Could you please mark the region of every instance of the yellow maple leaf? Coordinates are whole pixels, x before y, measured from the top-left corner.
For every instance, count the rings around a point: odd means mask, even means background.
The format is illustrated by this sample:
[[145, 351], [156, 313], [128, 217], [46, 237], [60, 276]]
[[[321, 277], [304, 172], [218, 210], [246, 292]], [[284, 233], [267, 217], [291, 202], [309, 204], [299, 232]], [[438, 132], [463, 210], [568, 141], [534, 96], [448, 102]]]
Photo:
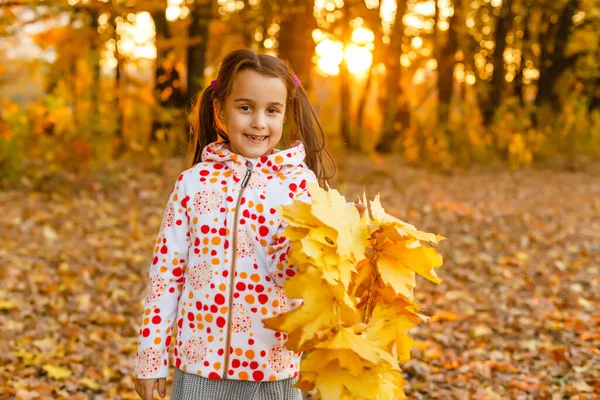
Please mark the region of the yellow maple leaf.
[[343, 321], [351, 325], [359, 320], [355, 307], [355, 302], [342, 286], [333, 286], [324, 281], [316, 268], [310, 267], [304, 273], [296, 275], [285, 283], [285, 293], [289, 298], [303, 298], [303, 304], [294, 310], [272, 318], [264, 319], [263, 323], [267, 328], [288, 333], [287, 347], [299, 352], [304, 344], [306, 348], [306, 343], [317, 338], [323, 338], [332, 332], [333, 327], [341, 326]]
[[64, 379], [69, 377], [73, 374], [71, 370], [70, 369], [50, 364], [46, 364], [41, 367], [45, 370], [47, 375], [52, 379], [59, 380]]
[[410, 305], [401, 299], [399, 299], [391, 303], [376, 304], [373, 310], [372, 314], [365, 332], [367, 339], [375, 345], [383, 349], [391, 352], [398, 361], [402, 363], [407, 362], [410, 358], [410, 350], [414, 344], [413, 339], [408, 336], [408, 331], [421, 321], [416, 312], [412, 309]]

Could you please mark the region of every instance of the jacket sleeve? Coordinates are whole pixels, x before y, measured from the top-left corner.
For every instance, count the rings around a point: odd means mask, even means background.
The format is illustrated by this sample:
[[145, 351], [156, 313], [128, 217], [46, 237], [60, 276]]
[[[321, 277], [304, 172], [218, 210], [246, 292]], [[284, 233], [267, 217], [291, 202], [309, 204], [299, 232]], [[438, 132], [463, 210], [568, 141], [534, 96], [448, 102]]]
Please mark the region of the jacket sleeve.
[[140, 328], [135, 368], [135, 376], [140, 379], [161, 378], [169, 376], [169, 352], [173, 328], [187, 264], [190, 241], [188, 230], [189, 222], [187, 207], [189, 197], [185, 193], [183, 177], [183, 172], [178, 179], [169, 198], [154, 248], [152, 261], [150, 266], [148, 290], [145, 300], [143, 318]]
[[[285, 221], [280, 220], [279, 228], [273, 238], [275, 242], [268, 248], [267, 255], [268, 259], [267, 266], [269, 274], [276, 284], [282, 287], [286, 280], [294, 276], [297, 269], [296, 265], [288, 264], [288, 257], [291, 250], [290, 241], [283, 234], [287, 224]], [[293, 200], [299, 200], [307, 203], [311, 203], [310, 195], [308, 192], [307, 183], [317, 183], [317, 179], [315, 175], [312, 171], [307, 169], [307, 173], [303, 177], [298, 186], [299, 190]]]

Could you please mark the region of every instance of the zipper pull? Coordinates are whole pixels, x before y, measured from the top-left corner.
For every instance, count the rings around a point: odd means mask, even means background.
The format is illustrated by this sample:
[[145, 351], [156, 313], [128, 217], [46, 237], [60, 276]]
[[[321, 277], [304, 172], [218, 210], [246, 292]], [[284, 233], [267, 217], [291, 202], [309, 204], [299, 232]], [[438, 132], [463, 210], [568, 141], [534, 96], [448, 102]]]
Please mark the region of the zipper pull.
[[247, 186], [249, 180], [252, 173], [253, 164], [249, 161], [247, 161], [247, 170], [245, 175], [242, 181], [241, 187], [244, 188]]

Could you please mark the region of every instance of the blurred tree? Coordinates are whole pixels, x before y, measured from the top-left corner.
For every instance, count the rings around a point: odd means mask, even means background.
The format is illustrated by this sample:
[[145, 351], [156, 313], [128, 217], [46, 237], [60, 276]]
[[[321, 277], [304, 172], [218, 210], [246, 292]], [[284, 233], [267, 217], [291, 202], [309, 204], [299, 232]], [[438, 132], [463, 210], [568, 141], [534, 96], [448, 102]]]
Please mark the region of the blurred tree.
[[[313, 16], [313, 1], [309, 0], [286, 0], [282, 2], [280, 13], [281, 17], [278, 42], [278, 56], [283, 60], [288, 61], [301, 81], [303, 86], [306, 90], [310, 90], [310, 76], [312, 72], [313, 58], [315, 46], [312, 37], [312, 32], [317, 26], [315, 18]], [[264, 4], [269, 2], [267, 0], [263, 0]]]
[[400, 62], [400, 56], [402, 52], [402, 45], [405, 27], [404, 28], [403, 18], [406, 12], [406, 2], [402, 1], [398, 1], [395, 19], [391, 28], [390, 43], [385, 55], [386, 64], [386, 99], [383, 110], [384, 116], [380, 138], [375, 150], [382, 152], [388, 152], [392, 151], [394, 142], [397, 137], [399, 132], [395, 129], [395, 123], [400, 115], [408, 115], [407, 101], [401, 101], [402, 107], [398, 109], [399, 99], [403, 94], [400, 84], [402, 69]]

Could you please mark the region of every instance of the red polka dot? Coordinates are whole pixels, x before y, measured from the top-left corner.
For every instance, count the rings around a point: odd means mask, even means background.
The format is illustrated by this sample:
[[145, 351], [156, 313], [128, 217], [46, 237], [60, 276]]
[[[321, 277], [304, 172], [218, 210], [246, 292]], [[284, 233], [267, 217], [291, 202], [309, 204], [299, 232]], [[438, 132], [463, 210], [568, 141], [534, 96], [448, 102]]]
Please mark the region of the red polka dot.
[[192, 312], [188, 312], [187, 316], [189, 321], [194, 321], [194, 314]]
[[238, 282], [236, 285], [236, 289], [240, 291], [244, 291], [246, 288], [246, 284], [242, 282]]
[[257, 285], [256, 286], [255, 291], [260, 293], [264, 291], [264, 286], [259, 284]]
[[208, 376], [209, 379], [218, 380], [222, 379], [221, 378], [220, 375], [215, 372], [211, 372]]
[[182, 275], [182, 269], [179, 267], [178, 267], [174, 269], [172, 273], [173, 273], [173, 275], [178, 277]]
[[207, 170], [201, 170], [200, 173], [201, 176], [208, 176], [210, 172]]
[[143, 337], [148, 337], [150, 334], [150, 330], [147, 328], [145, 328], [142, 333]]
[[252, 375], [255, 381], [262, 381], [264, 379], [264, 375], [262, 371], [254, 371]]
[[258, 368], [258, 363], [256, 361], [252, 361], [251, 363], [250, 361], [250, 367], [251, 369], [255, 369]]
[[215, 296], [215, 302], [220, 305], [223, 305], [225, 302], [225, 297], [221, 294], [220, 293]]
[[160, 252], [163, 254], [166, 254], [168, 251], [168, 249], [166, 245], [163, 245], [161, 248]]
[[153, 260], [153, 264], [155, 265], [158, 261], [159, 260], [158, 257], [154, 257]]
[[264, 226], [260, 226], [259, 230], [259, 234], [264, 237], [265, 236], [267, 236], [269, 232], [269, 230], [266, 226], [262, 225]]
[[297, 185], [293, 183], [289, 185], [289, 188], [290, 190], [295, 192], [297, 189]]
[[162, 320], [160, 316], [157, 315], [152, 318], [152, 323], [155, 324], [159, 324]]
[[232, 359], [232, 367], [237, 368], [239, 368], [240, 364], [240, 361], [238, 359], [234, 359], [233, 361]]
[[224, 327], [226, 322], [224, 317], [218, 317], [216, 321], [218, 327], [222, 328]]
[[208, 234], [210, 230], [210, 227], [207, 225], [203, 225], [201, 228], [201, 232], [204, 234]]
[[264, 294], [262, 294], [258, 296], [258, 300], [261, 304], [265, 304], [268, 300], [268, 296]]

